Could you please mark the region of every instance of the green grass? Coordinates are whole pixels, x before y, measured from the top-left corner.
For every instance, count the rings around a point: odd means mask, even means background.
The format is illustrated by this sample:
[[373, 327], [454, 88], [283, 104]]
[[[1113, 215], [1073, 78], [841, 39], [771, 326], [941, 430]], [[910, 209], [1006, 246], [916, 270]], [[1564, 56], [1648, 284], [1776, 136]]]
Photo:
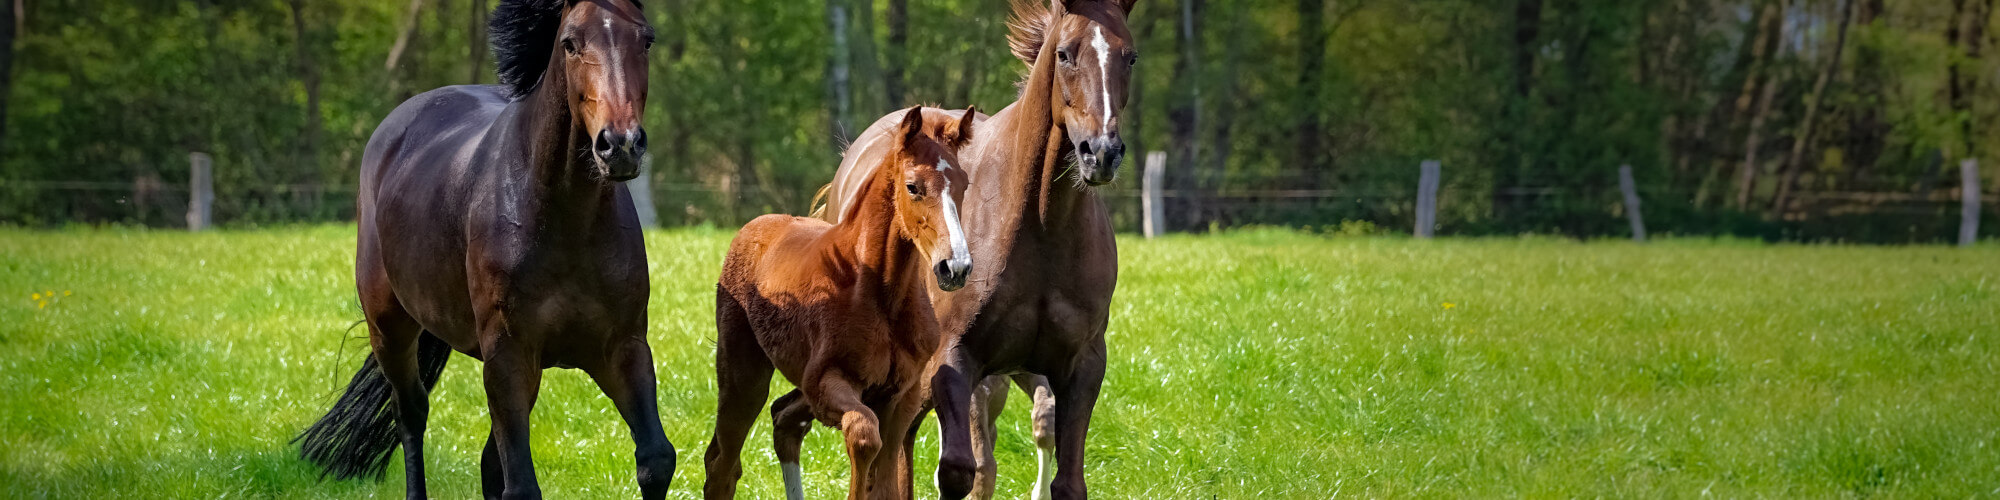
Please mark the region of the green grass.
[[[1248, 232], [1121, 241], [1121, 279], [1108, 336], [1111, 369], [1091, 433], [1088, 465], [1092, 492], [1101, 498], [1495, 497], [1993, 497], [2000, 486], [2000, 248], [1798, 246], [1687, 240], [1640, 245], [1537, 239], [1441, 240], [1335, 239], [1277, 231]], [[396, 497], [402, 484], [399, 468], [384, 482], [321, 482], [286, 441], [323, 411], [366, 350], [351, 282], [351, 225], [252, 232], [187, 233], [115, 229], [50, 232], [0, 230], [0, 498]], [[673, 497], [696, 498], [713, 409], [711, 286], [729, 231], [662, 231], [647, 238], [654, 275], [650, 317], [666, 431], [681, 452]], [[631, 444], [608, 401], [578, 371], [549, 371], [534, 419], [536, 460], [545, 491], [557, 498], [633, 497]], [[429, 467], [432, 492], [443, 499], [476, 497], [478, 451], [487, 427], [476, 361], [456, 356], [433, 398]], [[1022, 497], [1035, 471], [1019, 393], [1001, 425], [1002, 497]], [[809, 496], [826, 499], [843, 493], [846, 467], [833, 432], [814, 431], [805, 454]], [[762, 422], [746, 448], [745, 497], [782, 498], [766, 425]], [[936, 434], [926, 431], [919, 445], [920, 494], [930, 496]]]

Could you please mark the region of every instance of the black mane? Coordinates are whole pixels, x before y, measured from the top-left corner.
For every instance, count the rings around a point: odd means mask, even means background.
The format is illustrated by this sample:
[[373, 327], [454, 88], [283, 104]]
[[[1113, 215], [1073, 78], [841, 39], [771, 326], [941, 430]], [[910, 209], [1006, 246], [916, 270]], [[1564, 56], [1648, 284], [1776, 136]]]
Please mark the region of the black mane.
[[554, 48], [565, 0], [503, 0], [495, 10], [489, 22], [489, 39], [497, 61], [497, 73], [500, 83], [508, 87], [512, 97], [517, 99], [533, 92], [538, 86], [547, 67]]

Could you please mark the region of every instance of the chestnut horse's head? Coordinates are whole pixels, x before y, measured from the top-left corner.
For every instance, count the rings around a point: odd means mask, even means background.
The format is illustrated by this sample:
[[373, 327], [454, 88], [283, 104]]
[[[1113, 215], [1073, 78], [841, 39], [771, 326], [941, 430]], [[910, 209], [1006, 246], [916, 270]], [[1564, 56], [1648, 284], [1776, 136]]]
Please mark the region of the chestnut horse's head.
[[617, 182], [637, 177], [639, 160], [648, 144], [642, 122], [648, 87], [648, 54], [655, 34], [636, 0], [505, 0], [496, 10], [489, 26], [502, 82], [510, 86], [516, 99], [533, 93], [548, 78], [559, 78], [573, 124], [589, 141], [594, 174]]
[[1010, 45], [1015, 55], [1034, 67], [1045, 43], [1053, 44], [1056, 122], [1062, 125], [1075, 152], [1077, 165], [1083, 181], [1091, 185], [1101, 185], [1114, 181], [1125, 147], [1118, 132], [1120, 110], [1125, 106], [1133, 67], [1138, 57], [1133, 37], [1126, 24], [1126, 18], [1137, 0], [1052, 0], [1048, 10], [1030, 4], [1016, 3], [1016, 16], [1010, 23]]
[[894, 194], [893, 217], [905, 238], [913, 242], [934, 273], [939, 287], [946, 291], [954, 291], [964, 286], [971, 269], [972, 261], [966, 234], [961, 225], [957, 202], [966, 192], [968, 177], [960, 165], [957, 152], [970, 138], [976, 110], [969, 107], [957, 120], [934, 120], [936, 127], [926, 127], [922, 107], [907, 112], [893, 133], [897, 142], [881, 167], [883, 173], [892, 172], [901, 185], [900, 191]]

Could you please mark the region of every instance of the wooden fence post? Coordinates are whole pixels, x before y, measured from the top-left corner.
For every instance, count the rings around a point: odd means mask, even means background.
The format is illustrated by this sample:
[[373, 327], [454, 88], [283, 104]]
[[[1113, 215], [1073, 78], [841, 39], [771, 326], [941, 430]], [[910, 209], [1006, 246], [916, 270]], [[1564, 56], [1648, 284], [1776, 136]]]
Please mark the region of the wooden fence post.
[[1962, 217], [1959, 236], [1959, 246], [1964, 247], [1969, 247], [1977, 241], [1980, 212], [1981, 207], [1979, 174], [1977, 159], [1968, 158], [1961, 162], [1962, 182], [1961, 198], [1962, 202]]
[[653, 156], [649, 153], [642, 156], [640, 160], [639, 176], [626, 182], [641, 227], [645, 229], [658, 228], [657, 212], [652, 199], [650, 187], [650, 175]]
[[1630, 164], [1619, 166], [1619, 183], [1623, 195], [1625, 212], [1630, 223], [1633, 241], [1644, 243], [1647, 238], [1640, 207], [1641, 201], [1636, 189], [1636, 184]]
[[1145, 237], [1151, 238], [1163, 233], [1164, 213], [1163, 186], [1163, 174], [1166, 155], [1161, 151], [1152, 151], [1147, 153], [1143, 172], [1142, 199], [1142, 230]]
[[193, 152], [189, 154], [190, 164], [189, 189], [189, 205], [186, 218], [189, 231], [202, 231], [211, 226], [213, 193], [212, 159], [207, 153]]
[[1424, 160], [1420, 166], [1420, 176], [1417, 199], [1415, 229], [1416, 238], [1431, 238], [1436, 224], [1437, 192], [1440, 184], [1441, 166], [1438, 160]]

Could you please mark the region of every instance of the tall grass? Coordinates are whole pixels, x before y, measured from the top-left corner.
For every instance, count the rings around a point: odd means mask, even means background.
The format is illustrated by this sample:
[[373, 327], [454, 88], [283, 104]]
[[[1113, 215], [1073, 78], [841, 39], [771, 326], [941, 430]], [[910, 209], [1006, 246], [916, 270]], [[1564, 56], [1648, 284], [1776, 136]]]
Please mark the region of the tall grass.
[[[2000, 248], [1783, 246], [1685, 239], [1648, 245], [1533, 239], [1441, 240], [1327, 238], [1281, 231], [1121, 240], [1121, 280], [1109, 330], [1110, 371], [1090, 435], [1088, 473], [1093, 494], [1105, 498], [1323, 498], [1331, 496], [1877, 496], [1930, 498], [2000, 494]], [[402, 473], [393, 467], [386, 482], [322, 482], [286, 441], [323, 412], [367, 349], [351, 282], [352, 226], [195, 234], [136, 230], [0, 231], [0, 498], [396, 497]], [[730, 232], [692, 228], [648, 235], [654, 289], [649, 317], [667, 433], [682, 454], [673, 497], [698, 498], [701, 462], [713, 417], [712, 283]], [[635, 497], [629, 437], [607, 399], [579, 371], [550, 370], [534, 418], [535, 457], [546, 493], [559, 498]], [[478, 362], [456, 355], [434, 395], [428, 439], [430, 485], [439, 498], [477, 497], [477, 458], [487, 428]], [[1034, 473], [1025, 402], [1017, 395], [1002, 422], [1000, 493], [1022, 497]], [[815, 499], [843, 494], [846, 463], [833, 433], [820, 429], [806, 443], [807, 492]], [[783, 497], [766, 423], [749, 440], [743, 491], [750, 499]], [[919, 494], [930, 496], [936, 434], [926, 431], [919, 445]]]

